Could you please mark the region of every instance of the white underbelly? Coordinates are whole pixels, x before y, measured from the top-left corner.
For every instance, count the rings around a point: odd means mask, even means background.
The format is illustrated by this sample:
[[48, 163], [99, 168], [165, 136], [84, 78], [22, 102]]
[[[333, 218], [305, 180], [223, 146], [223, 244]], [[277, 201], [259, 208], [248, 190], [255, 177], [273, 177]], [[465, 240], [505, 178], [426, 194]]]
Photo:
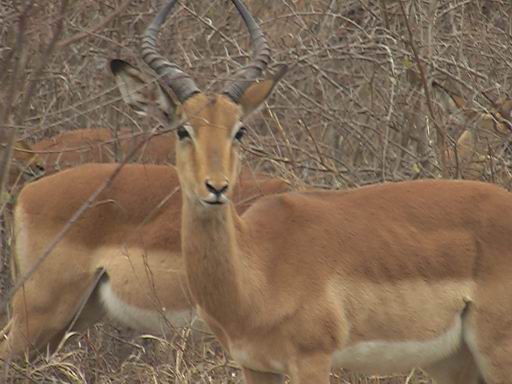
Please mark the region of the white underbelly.
[[99, 293], [100, 299], [109, 317], [123, 325], [144, 332], [150, 332], [156, 334], [167, 334], [175, 328], [183, 327], [190, 324], [196, 318], [194, 309], [187, 310], [175, 311], [164, 308], [160, 310], [150, 310], [130, 305], [120, 299], [114, 292], [109, 282], [102, 283], [99, 287]]
[[363, 373], [378, 374], [389, 374], [405, 372], [416, 367], [425, 367], [454, 353], [462, 345], [462, 322], [459, 316], [457, 317], [452, 327], [446, 332], [434, 338], [420, 341], [416, 340], [392, 341], [373, 340], [357, 343], [336, 351], [333, 355], [333, 367], [344, 368]]

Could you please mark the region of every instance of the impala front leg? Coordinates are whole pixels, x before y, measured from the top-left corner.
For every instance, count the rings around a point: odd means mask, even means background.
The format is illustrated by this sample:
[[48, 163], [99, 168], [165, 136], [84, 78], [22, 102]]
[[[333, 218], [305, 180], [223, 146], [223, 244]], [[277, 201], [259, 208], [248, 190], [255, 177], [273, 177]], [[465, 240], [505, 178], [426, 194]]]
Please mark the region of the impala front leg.
[[280, 384], [284, 383], [284, 378], [282, 375], [265, 372], [256, 371], [246, 368], [242, 368], [243, 373], [245, 378], [245, 384]]
[[291, 384], [329, 384], [329, 378], [331, 366], [331, 357], [327, 354], [320, 354], [311, 356], [309, 356], [297, 359], [297, 362], [291, 368], [290, 374]]

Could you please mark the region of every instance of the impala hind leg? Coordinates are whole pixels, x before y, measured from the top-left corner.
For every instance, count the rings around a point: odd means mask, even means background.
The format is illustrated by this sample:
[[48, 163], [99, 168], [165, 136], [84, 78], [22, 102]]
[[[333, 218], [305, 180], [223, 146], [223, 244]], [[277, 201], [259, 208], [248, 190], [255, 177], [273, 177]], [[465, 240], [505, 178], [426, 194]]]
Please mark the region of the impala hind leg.
[[424, 368], [427, 374], [434, 380], [436, 384], [480, 384], [484, 383], [480, 379], [480, 374], [477, 366], [470, 351], [466, 345], [463, 345], [456, 353], [430, 366]]
[[[73, 289], [61, 290], [50, 289], [42, 282], [35, 279], [28, 282], [15, 293], [11, 305], [11, 313], [10, 326], [0, 343], [0, 359], [4, 360], [10, 357], [16, 357], [26, 352], [31, 353], [44, 350], [48, 344], [51, 352], [55, 349], [69, 327], [82, 303], [94, 290], [87, 286], [91, 279], [82, 276], [77, 281]], [[54, 292], [58, 293], [57, 296], [50, 294]]]
[[75, 311], [71, 320], [63, 329], [55, 334], [48, 343], [50, 354], [57, 350], [64, 338], [66, 333], [71, 331], [80, 332], [84, 331], [93, 325], [101, 321], [106, 315], [105, 309], [99, 298], [98, 288], [101, 280], [105, 275], [101, 275], [92, 283], [90, 290], [84, 294], [79, 305]]
[[482, 301], [476, 306], [471, 307], [464, 328], [464, 338], [469, 348], [480, 371], [484, 384], [512, 384], [512, 322], [510, 316], [512, 312], [512, 302], [508, 294], [511, 288], [502, 283], [500, 287], [491, 291], [492, 295], [487, 292], [486, 297], [490, 298], [489, 302]]
[[244, 376], [246, 384], [280, 384], [284, 383], [284, 378], [282, 375], [264, 372], [255, 371], [247, 368], [242, 369]]
[[479, 357], [479, 365], [483, 379], [486, 384], [512, 384], [512, 333], [510, 330], [506, 333], [500, 334], [500, 330], [496, 330], [496, 332], [486, 340], [493, 342], [482, 343], [477, 339], [475, 345], [480, 345], [476, 353]]

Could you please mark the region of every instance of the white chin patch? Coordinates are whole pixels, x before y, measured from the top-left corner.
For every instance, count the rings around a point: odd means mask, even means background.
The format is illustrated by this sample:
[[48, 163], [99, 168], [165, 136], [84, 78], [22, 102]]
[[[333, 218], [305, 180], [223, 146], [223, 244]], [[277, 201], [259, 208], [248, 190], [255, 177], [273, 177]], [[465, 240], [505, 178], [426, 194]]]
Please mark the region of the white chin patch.
[[228, 198], [223, 194], [219, 196], [216, 195], [210, 192], [206, 198], [201, 200], [205, 205], [219, 205], [224, 204], [228, 202]]

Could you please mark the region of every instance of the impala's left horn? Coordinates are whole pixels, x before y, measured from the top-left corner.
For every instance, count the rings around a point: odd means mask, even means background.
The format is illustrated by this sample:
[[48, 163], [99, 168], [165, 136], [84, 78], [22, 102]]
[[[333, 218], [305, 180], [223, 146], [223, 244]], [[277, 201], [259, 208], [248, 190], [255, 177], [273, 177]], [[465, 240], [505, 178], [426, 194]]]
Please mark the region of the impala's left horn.
[[161, 26], [176, 4], [176, 0], [172, 0], [165, 4], [145, 31], [142, 43], [142, 54], [144, 62], [157, 73], [165, 84], [171, 88], [180, 102], [182, 103], [194, 94], [199, 92], [199, 89], [192, 78], [186, 73], [178, 67], [178, 65], [169, 61], [159, 54], [156, 48], [156, 39]]
[[263, 72], [268, 66], [270, 59], [270, 49], [261, 29], [243, 2], [239, 0], [232, 0], [239, 12], [249, 32], [251, 40], [251, 47], [253, 51], [252, 59], [247, 65], [243, 67], [235, 74], [233, 79], [225, 88], [223, 92], [226, 95], [234, 102], [238, 104], [245, 91], [257, 78], [261, 76]]

